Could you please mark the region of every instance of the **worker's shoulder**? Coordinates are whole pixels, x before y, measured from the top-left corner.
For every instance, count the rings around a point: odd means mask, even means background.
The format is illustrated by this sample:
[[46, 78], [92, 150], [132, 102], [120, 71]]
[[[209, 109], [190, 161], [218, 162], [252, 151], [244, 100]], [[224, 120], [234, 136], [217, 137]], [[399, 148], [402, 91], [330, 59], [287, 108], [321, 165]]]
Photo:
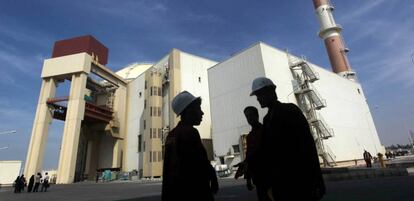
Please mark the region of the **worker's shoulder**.
[[286, 109], [287, 110], [300, 110], [297, 105], [296, 105], [292, 103], [281, 103], [282, 108]]

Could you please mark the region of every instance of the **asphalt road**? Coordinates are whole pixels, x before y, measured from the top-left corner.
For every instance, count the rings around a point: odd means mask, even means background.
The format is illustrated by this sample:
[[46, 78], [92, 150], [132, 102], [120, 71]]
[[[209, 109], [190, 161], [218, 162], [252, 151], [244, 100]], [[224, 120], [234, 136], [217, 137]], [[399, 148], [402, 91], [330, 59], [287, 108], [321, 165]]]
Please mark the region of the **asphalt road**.
[[[80, 183], [65, 185], [52, 185], [48, 192], [44, 193], [28, 193], [14, 194], [10, 188], [0, 190], [0, 201], [13, 200], [31, 200], [35, 201], [54, 200], [70, 201], [75, 200], [127, 200], [160, 201], [161, 184], [158, 182], [149, 182], [145, 183], [137, 182], [130, 182], [116, 183], [113, 182], [109, 183]], [[353, 180], [327, 183], [327, 193], [323, 201], [409, 201], [414, 201], [414, 176], [405, 176], [360, 180]], [[251, 192], [246, 189], [243, 180], [224, 179], [220, 181], [220, 190], [216, 197], [216, 201], [255, 201], [255, 192]]]

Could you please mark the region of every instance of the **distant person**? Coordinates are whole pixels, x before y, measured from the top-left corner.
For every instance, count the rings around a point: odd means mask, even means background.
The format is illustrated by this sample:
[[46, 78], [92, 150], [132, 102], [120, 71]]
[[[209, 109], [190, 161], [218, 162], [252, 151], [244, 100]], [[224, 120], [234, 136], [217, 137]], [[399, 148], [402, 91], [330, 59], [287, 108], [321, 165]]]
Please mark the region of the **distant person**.
[[34, 179], [35, 181], [34, 176], [35, 175], [32, 175], [29, 180], [28, 188], [28, 192], [32, 192], [33, 187], [34, 183]]
[[[263, 121], [263, 136], [258, 154], [257, 168], [262, 172], [268, 174], [266, 185], [270, 186], [272, 194], [274, 200], [297, 200], [316, 201], [321, 199], [325, 193], [325, 186], [321, 172], [319, 160], [314, 140], [310, 130], [308, 122], [302, 112], [296, 105], [289, 103], [283, 103], [279, 102], [275, 91], [276, 86], [270, 79], [263, 77], [259, 77], [254, 80], [252, 84], [252, 91], [250, 95], [255, 95], [262, 108], [268, 108], [268, 111]], [[288, 154], [279, 154], [281, 153], [290, 153]]]
[[378, 153], [377, 156], [378, 156], [378, 160], [380, 164], [381, 167], [384, 168], [386, 167], [385, 160], [384, 162], [383, 154], [382, 153]]
[[247, 144], [246, 157], [244, 161], [238, 164], [240, 169], [238, 169], [235, 177], [236, 179], [244, 173], [248, 190], [253, 190], [252, 180], [256, 187], [256, 191], [257, 195], [259, 201], [271, 201], [268, 192], [269, 186], [266, 185], [265, 180], [266, 174], [260, 170], [257, 166], [257, 158], [259, 157], [257, 151], [260, 145], [263, 133], [263, 125], [259, 121], [259, 114], [257, 108], [249, 106], [244, 109], [244, 113], [248, 123], [251, 126], [251, 130], [247, 136]]
[[24, 189], [26, 185], [27, 187], [27, 181], [23, 173], [20, 177], [20, 182], [21, 180], [20, 185], [20, 190], [24, 192], [25, 190]]
[[42, 185], [41, 189], [41, 192], [46, 192], [47, 190], [48, 187], [49, 189], [49, 178], [50, 178], [48, 174], [48, 172], [45, 173], [45, 178], [44, 176]]
[[372, 161], [371, 163], [372, 157], [372, 156], [368, 151], [364, 150], [363, 157], [366, 163], [366, 167], [372, 167]]
[[38, 172], [35, 178], [35, 182], [33, 192], [38, 192], [38, 190], [42, 176], [41, 173]]
[[14, 193], [20, 193], [21, 189], [21, 183], [20, 176], [16, 176], [18, 177], [16, 178], [13, 184], [14, 186]]
[[176, 96], [172, 102], [172, 109], [177, 115], [181, 116], [181, 120], [174, 129], [171, 130], [167, 136], [165, 146], [165, 154], [163, 168], [162, 201], [214, 201], [213, 194], [216, 194], [218, 190], [218, 183], [215, 171], [211, 165], [197, 129], [193, 127], [201, 124], [203, 113], [201, 109], [201, 97], [195, 97], [187, 91], [183, 91]]

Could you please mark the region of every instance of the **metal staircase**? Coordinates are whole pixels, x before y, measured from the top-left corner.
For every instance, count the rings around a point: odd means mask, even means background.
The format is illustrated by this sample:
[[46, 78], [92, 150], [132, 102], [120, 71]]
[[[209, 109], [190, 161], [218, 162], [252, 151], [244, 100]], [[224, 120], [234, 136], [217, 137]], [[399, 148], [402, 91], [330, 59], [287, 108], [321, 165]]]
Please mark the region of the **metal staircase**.
[[314, 82], [320, 79], [319, 74], [312, 69], [304, 57], [300, 58], [295, 57], [287, 53], [289, 65], [294, 79], [295, 79], [296, 86], [294, 86], [294, 91], [298, 104], [302, 111], [305, 115], [309, 123], [311, 131], [313, 135], [318, 152], [319, 156], [322, 159], [324, 166], [332, 166], [336, 165], [335, 160], [335, 156], [327, 145], [324, 145], [323, 140], [330, 139], [328, 138], [333, 137], [333, 131], [327, 124], [320, 114], [319, 115], [317, 111], [327, 106], [326, 101], [322, 97], [312, 85], [313, 81]]

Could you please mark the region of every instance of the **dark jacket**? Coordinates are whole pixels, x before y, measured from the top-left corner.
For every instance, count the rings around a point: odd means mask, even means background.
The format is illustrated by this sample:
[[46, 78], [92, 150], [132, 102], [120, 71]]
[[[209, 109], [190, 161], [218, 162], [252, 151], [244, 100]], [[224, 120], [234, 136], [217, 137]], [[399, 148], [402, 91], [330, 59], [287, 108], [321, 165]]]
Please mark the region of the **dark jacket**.
[[185, 125], [184, 126], [180, 121], [177, 126], [167, 135], [165, 146], [165, 154], [163, 168], [162, 201], [210, 201], [214, 200], [210, 185], [210, 181], [216, 179], [215, 171], [208, 160], [206, 151], [202, 144], [200, 136], [198, 132], [194, 127]]
[[321, 172], [319, 160], [313, 136], [310, 131], [309, 125], [305, 117], [301, 111], [296, 105], [288, 103], [280, 103], [278, 100], [275, 105], [264, 118], [264, 133], [259, 155], [261, 156], [260, 163], [261, 169], [271, 174], [267, 179], [267, 183], [271, 186], [275, 199], [285, 200], [286, 199], [293, 200], [294, 196], [300, 196], [304, 200], [319, 200], [325, 192], [325, 187]]
[[260, 145], [263, 133], [263, 128], [262, 124], [256, 128], [251, 130], [247, 136], [246, 140], [247, 144], [246, 157], [245, 161], [247, 162], [247, 170], [245, 176], [246, 180], [251, 178], [255, 184], [263, 182], [264, 178], [263, 177], [262, 171], [257, 167], [258, 149]]

